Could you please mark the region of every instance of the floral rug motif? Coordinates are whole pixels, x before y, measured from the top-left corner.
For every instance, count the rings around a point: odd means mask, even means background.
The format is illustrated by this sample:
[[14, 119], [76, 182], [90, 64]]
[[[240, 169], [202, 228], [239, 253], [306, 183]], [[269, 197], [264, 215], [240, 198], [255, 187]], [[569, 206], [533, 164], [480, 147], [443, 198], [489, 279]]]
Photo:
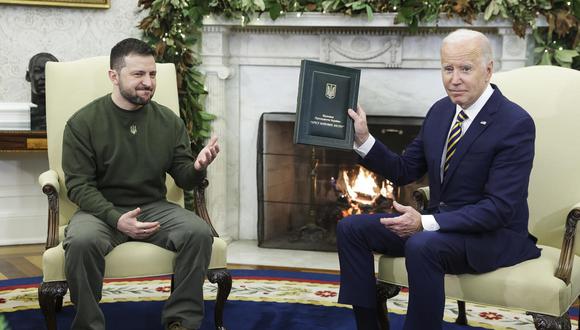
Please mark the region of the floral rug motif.
[[[268, 271], [264, 270], [232, 270], [233, 280], [233, 286], [228, 301], [237, 301], [283, 303], [325, 306], [329, 306], [346, 309], [351, 307], [337, 303], [338, 289], [338, 276], [334, 275], [298, 272]], [[103, 288], [103, 303], [151, 301], [165, 301], [170, 291], [170, 279], [166, 277], [155, 277], [126, 280], [107, 280]], [[466, 303], [467, 316], [470, 326], [492, 329], [534, 329], [532, 318], [523, 312], [488, 306]], [[8, 313], [16, 311], [39, 309], [37, 298], [37, 292], [40, 278], [36, 278], [25, 284], [13, 284], [9, 281], [0, 281], [0, 313]], [[398, 295], [388, 301], [389, 312], [401, 315], [405, 314], [407, 304], [408, 294], [406, 290], [402, 290]], [[445, 308], [445, 321], [453, 323], [457, 315], [457, 303], [452, 300], [447, 300]], [[214, 300], [217, 292], [217, 286], [206, 281], [204, 285], [204, 296], [206, 300]], [[577, 328], [578, 320], [578, 309], [571, 315], [573, 328]], [[64, 298], [64, 306], [71, 306], [68, 293]]]

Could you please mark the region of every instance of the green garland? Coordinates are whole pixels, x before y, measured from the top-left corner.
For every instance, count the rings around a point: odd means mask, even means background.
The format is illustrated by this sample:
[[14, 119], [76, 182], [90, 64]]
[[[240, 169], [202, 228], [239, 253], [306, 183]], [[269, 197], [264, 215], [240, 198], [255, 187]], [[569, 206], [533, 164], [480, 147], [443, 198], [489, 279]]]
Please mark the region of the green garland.
[[[210, 14], [220, 15], [245, 22], [249, 22], [257, 16], [267, 14], [274, 20], [288, 12], [308, 12], [341, 13], [348, 15], [367, 15], [370, 20], [374, 13], [396, 13], [396, 23], [403, 23], [416, 30], [420, 24], [437, 22], [442, 15], [449, 18], [458, 17], [469, 24], [482, 14], [485, 21], [497, 19], [510, 19], [514, 30], [519, 36], [523, 36], [527, 28], [532, 28], [536, 42], [536, 63], [557, 65], [580, 70], [580, 35], [579, 31], [580, 11], [580, 0], [455, 0], [451, 1], [437, 0], [226, 0], [139, 0], [138, 6], [150, 11], [138, 26], [143, 30], [145, 40], [156, 48], [158, 61], [176, 63], [181, 113], [190, 133], [194, 150], [199, 150], [210, 133], [211, 122], [215, 117], [203, 111], [203, 96], [207, 94], [204, 88], [203, 76], [195, 69], [200, 63], [199, 51], [203, 16]], [[541, 16], [545, 17], [548, 24], [548, 28], [536, 28], [536, 19]]]
[[7, 320], [6, 320], [4, 315], [2, 314], [0, 314], [0, 330], [10, 330], [10, 327]]
[[196, 1], [192, 5], [186, 0], [139, 0], [138, 6], [145, 10], [149, 9], [149, 14], [139, 23], [139, 28], [143, 30], [143, 39], [156, 49], [156, 61], [164, 63], [174, 63], [176, 68], [180, 110], [181, 116], [185, 122], [192, 144], [193, 151], [198, 152], [203, 148], [205, 140], [211, 136], [211, 122], [216, 116], [203, 111], [204, 97], [207, 93], [204, 88], [203, 76], [196, 68], [200, 63], [198, 52], [203, 16], [209, 14], [208, 2]]

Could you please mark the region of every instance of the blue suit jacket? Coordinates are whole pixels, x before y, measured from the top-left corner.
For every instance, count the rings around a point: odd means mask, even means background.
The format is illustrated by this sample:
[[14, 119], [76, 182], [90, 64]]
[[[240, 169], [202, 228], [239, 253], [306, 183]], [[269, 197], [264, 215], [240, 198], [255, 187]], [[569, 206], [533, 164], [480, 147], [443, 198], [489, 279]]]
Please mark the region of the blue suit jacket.
[[436, 102], [429, 111], [419, 134], [406, 149], [402, 156], [391, 151], [378, 140], [360, 164], [381, 175], [398, 185], [404, 185], [420, 178], [427, 172], [430, 184], [430, 201], [428, 212], [433, 214], [440, 227], [439, 232], [463, 233], [466, 239], [467, 262], [478, 272], [487, 272], [503, 266], [508, 266], [540, 255], [540, 251], [535, 245], [535, 238], [529, 234], [527, 229], [529, 212], [527, 203], [528, 185], [534, 154], [535, 126], [533, 120], [525, 110], [502, 95], [497, 86], [493, 85], [494, 92], [459, 142], [443, 183], [440, 174], [441, 158], [449, 129], [455, 114], [455, 104], [447, 97]]

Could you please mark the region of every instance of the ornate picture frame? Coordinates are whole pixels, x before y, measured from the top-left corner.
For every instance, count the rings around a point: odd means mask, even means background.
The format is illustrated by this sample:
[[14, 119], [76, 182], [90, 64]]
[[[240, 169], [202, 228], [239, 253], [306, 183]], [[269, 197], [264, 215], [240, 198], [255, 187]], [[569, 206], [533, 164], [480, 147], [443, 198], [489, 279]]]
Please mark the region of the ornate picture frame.
[[67, 7], [88, 8], [109, 9], [111, 0], [0, 0], [0, 4], [32, 5], [39, 6], [46, 6]]

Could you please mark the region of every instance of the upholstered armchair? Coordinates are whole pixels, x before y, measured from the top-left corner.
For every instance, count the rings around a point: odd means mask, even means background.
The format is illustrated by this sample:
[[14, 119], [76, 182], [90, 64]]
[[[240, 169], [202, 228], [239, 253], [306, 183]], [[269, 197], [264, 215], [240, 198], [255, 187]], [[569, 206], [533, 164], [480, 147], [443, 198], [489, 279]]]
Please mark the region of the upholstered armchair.
[[[64, 236], [64, 229], [77, 207], [67, 197], [63, 171], [61, 165], [63, 131], [66, 122], [71, 115], [90, 101], [111, 91], [112, 85], [108, 78], [109, 56], [83, 59], [71, 62], [51, 62], [46, 67], [46, 114], [48, 142], [48, 155], [50, 170], [40, 175], [39, 180], [43, 192], [47, 195], [49, 204], [48, 217], [48, 235], [46, 243], [46, 250], [43, 255], [43, 281], [38, 291], [39, 302], [49, 330], [56, 329], [56, 313], [62, 308], [63, 297], [67, 291], [67, 285], [64, 269], [64, 251], [61, 243]], [[106, 257], [106, 278], [131, 278], [173, 274], [174, 253], [149, 243], [130, 241], [114, 248]], [[208, 275], [209, 281], [218, 285], [218, 290], [214, 316], [216, 329], [223, 329], [223, 308], [231, 289], [232, 279], [226, 268], [226, 242], [219, 238], [211, 223], [205, 204], [204, 191], [208, 184], [207, 179], [194, 190], [194, 201], [197, 212], [211, 227], [214, 234], [213, 248]], [[157, 63], [157, 89], [153, 99], [178, 113], [179, 108], [175, 68], [173, 64], [163, 64]], [[167, 176], [167, 199], [183, 205], [183, 192], [176, 186], [171, 177]]]
[[[529, 231], [539, 239], [538, 246], [542, 249], [541, 257], [484, 274], [445, 275], [445, 292], [447, 297], [458, 300], [459, 317], [455, 323], [466, 324], [465, 301], [521, 310], [531, 314], [537, 329], [572, 329], [567, 311], [580, 294], [580, 246], [574, 246], [576, 228], [580, 215], [580, 171], [578, 167], [580, 160], [577, 144], [580, 139], [580, 92], [580, 72], [565, 68], [546, 66], [533, 66], [495, 74], [492, 79], [505, 96], [520, 105], [530, 113], [536, 124], [535, 158], [529, 188]], [[379, 261], [378, 284], [379, 310], [386, 311], [386, 300], [398, 294], [400, 286], [408, 286], [404, 258], [381, 256]], [[428, 203], [429, 189], [420, 189], [414, 195], [420, 209]], [[381, 313], [382, 329], [390, 329], [385, 313]]]

